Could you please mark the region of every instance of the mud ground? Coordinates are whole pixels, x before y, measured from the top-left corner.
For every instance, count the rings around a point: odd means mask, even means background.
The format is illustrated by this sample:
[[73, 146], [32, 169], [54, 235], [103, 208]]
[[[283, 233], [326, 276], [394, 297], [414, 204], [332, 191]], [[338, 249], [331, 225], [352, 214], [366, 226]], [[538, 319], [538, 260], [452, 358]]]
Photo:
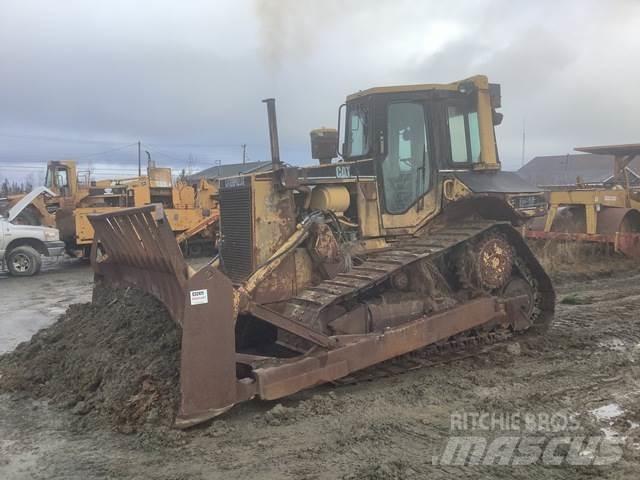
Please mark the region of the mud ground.
[[[558, 303], [555, 325], [545, 338], [523, 336], [485, 352], [458, 361], [347, 387], [325, 386], [276, 402], [253, 401], [238, 406], [216, 421], [186, 433], [162, 428], [125, 435], [104, 428], [77, 429], [78, 415], [23, 395], [0, 396], [0, 478], [21, 479], [155, 478], [162, 479], [232, 479], [236, 478], [291, 479], [517, 478], [521, 479], [638, 478], [640, 451], [640, 315], [640, 271], [634, 263], [615, 260], [582, 270], [570, 266], [556, 271]], [[572, 431], [544, 429], [536, 434], [546, 437], [561, 435], [618, 438], [622, 445], [622, 458], [611, 465], [551, 466], [539, 462], [522, 467], [437, 465], [451, 436], [470, 435], [492, 439], [501, 435], [521, 436], [530, 434], [500, 428], [452, 430], [452, 419], [463, 413], [522, 414], [571, 416], [576, 427]], [[69, 282], [64, 290], [76, 292], [85, 279], [80, 271], [60, 274], [55, 283]], [[0, 292], [4, 297], [6, 280], [0, 278]], [[30, 332], [13, 333], [14, 341]], [[4, 329], [7, 310], [0, 317]]]
[[33, 277], [10, 277], [6, 270], [0, 270], [0, 354], [12, 350], [19, 343], [29, 338], [40, 329], [50, 324], [60, 315], [64, 313], [70, 304], [90, 301], [93, 284], [93, 273], [88, 262], [80, 260], [60, 257], [53, 259], [44, 257], [41, 273]]

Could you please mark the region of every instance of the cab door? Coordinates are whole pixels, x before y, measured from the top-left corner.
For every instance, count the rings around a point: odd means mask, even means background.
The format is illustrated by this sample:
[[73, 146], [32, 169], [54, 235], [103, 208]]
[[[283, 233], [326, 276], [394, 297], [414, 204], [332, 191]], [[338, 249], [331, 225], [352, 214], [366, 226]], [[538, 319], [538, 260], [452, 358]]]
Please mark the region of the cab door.
[[407, 98], [399, 98], [378, 107], [381, 114], [377, 116], [380, 124], [385, 126], [377, 132], [380, 140], [377, 163], [379, 186], [381, 197], [382, 224], [387, 233], [408, 233], [439, 212], [439, 205], [436, 184], [436, 177], [432, 155], [433, 150], [432, 143], [433, 136], [429, 124], [427, 107], [423, 101]]

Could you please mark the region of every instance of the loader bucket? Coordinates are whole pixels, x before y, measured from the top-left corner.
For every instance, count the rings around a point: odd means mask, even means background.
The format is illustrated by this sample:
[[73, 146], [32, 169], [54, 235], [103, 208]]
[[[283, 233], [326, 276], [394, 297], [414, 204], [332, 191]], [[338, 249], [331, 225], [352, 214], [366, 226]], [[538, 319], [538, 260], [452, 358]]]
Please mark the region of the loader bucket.
[[133, 286], [153, 295], [165, 305], [173, 319], [182, 329], [180, 378], [181, 404], [176, 422], [177, 426], [188, 426], [215, 416], [229, 408], [237, 401], [236, 391], [234, 290], [230, 280], [219, 271], [208, 265], [195, 273], [186, 263], [161, 208], [152, 205], [139, 208], [130, 208], [102, 214], [89, 215], [89, 219], [96, 233], [91, 258], [96, 275], [96, 282], [116, 287]]

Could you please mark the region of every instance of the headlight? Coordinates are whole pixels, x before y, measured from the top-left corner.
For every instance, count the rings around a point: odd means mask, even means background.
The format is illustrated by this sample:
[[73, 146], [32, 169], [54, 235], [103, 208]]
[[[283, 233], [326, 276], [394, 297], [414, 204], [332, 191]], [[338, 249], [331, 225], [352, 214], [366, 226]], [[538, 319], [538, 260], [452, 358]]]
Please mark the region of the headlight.
[[48, 241], [55, 241], [59, 240], [59, 232], [55, 230], [49, 230], [45, 231], [45, 240]]

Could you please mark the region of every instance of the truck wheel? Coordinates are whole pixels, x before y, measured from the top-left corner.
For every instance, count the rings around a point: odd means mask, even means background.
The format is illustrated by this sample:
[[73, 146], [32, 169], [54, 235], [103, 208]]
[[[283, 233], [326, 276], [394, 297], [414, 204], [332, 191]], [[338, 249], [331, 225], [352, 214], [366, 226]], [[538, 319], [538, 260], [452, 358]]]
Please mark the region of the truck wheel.
[[41, 267], [42, 262], [40, 253], [30, 246], [18, 246], [10, 251], [7, 257], [7, 266], [11, 275], [16, 276], [32, 276], [39, 272]]

